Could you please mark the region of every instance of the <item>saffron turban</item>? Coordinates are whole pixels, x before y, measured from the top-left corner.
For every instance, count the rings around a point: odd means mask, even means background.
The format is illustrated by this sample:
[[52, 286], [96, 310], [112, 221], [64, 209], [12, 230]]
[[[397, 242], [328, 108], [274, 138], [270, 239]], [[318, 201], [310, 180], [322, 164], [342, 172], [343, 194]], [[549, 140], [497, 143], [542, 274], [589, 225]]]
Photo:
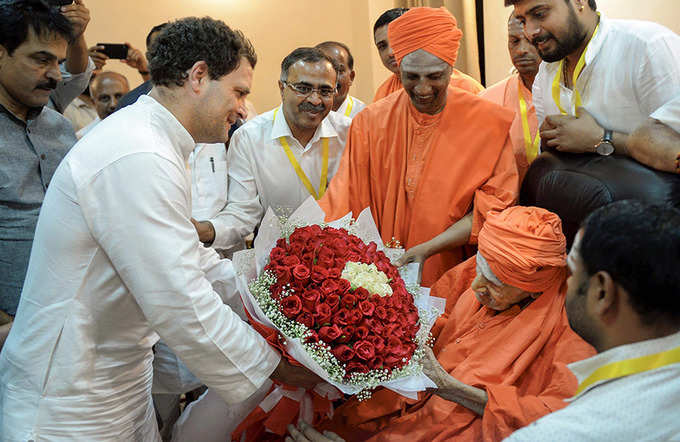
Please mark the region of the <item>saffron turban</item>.
[[454, 16], [443, 7], [439, 8], [418, 7], [411, 9], [388, 25], [388, 39], [396, 60], [400, 66], [403, 57], [417, 50], [422, 49], [438, 57], [453, 66], [457, 58], [462, 32], [457, 26], [457, 22]]
[[500, 212], [490, 212], [478, 236], [478, 250], [486, 260], [493, 273], [505, 284], [531, 292], [542, 292], [557, 284], [564, 282], [566, 275], [566, 240], [562, 232], [561, 221], [557, 215], [542, 208], [515, 206]]

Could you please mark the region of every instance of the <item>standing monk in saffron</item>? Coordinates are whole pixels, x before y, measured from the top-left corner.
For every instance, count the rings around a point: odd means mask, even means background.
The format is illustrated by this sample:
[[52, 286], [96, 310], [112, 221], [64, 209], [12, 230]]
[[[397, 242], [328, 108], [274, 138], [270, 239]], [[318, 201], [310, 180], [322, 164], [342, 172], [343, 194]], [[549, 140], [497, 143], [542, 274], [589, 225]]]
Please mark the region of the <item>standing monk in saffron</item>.
[[398, 241], [408, 250], [400, 262], [424, 262], [422, 284], [429, 287], [446, 271], [462, 261], [464, 244], [475, 243], [487, 211], [501, 210], [515, 203], [518, 191], [518, 176], [509, 132], [514, 116], [512, 111], [448, 85], [462, 33], [457, 27], [455, 18], [444, 8], [414, 8], [389, 24], [389, 38], [400, 68], [404, 89], [364, 109], [353, 121], [340, 167], [326, 194], [319, 202], [329, 221], [351, 212], [356, 215], [369, 206], [384, 243]]
[[[384, 12], [378, 19], [374, 26], [374, 40], [383, 64], [393, 74], [379, 86], [374, 97], [373, 102], [377, 101], [387, 96], [392, 93], [402, 89], [402, 84], [398, 65], [388, 39], [388, 24], [409, 10], [408, 8], [394, 8]], [[454, 68], [453, 67], [450, 79], [451, 86], [460, 88], [474, 94], [477, 94], [484, 90], [484, 86], [472, 77]]]

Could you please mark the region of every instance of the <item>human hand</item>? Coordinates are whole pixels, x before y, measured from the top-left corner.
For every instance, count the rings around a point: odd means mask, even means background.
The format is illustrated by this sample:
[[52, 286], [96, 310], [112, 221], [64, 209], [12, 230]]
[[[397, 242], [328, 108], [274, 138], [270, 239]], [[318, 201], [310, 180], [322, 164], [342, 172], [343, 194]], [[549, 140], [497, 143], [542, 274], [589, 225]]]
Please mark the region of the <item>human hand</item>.
[[148, 73], [149, 69], [147, 60], [143, 53], [139, 49], [135, 48], [128, 42], [126, 42], [128, 49], [127, 56], [126, 60], [120, 60], [132, 68], [137, 69], [141, 73]]
[[88, 49], [88, 55], [93, 61], [95, 65], [95, 70], [99, 71], [103, 68], [109, 58], [107, 55], [100, 51], [104, 50], [104, 46], [93, 46]]
[[541, 140], [544, 145], [555, 149], [562, 152], [577, 153], [590, 153], [595, 152], [595, 146], [601, 141], [603, 130], [592, 116], [583, 108], [579, 108], [577, 112], [579, 116], [577, 117], [566, 115], [553, 115], [547, 116], [540, 129]]
[[291, 424], [288, 425], [289, 436], [286, 437], [285, 442], [345, 442], [345, 440], [333, 432], [326, 431], [322, 434], [313, 428], [304, 421], [300, 421], [298, 428], [297, 428]]
[[72, 4], [60, 7], [60, 11], [63, 16], [67, 18], [73, 29], [73, 34], [74, 40], [83, 34], [90, 20], [90, 10], [84, 5], [83, 0], [75, 0]]
[[423, 360], [423, 373], [437, 385], [438, 390], [448, 387], [452, 378], [443, 368], [436, 358], [431, 348], [427, 347], [425, 349], [425, 357]]
[[280, 362], [270, 377], [271, 379], [287, 385], [309, 389], [313, 388], [318, 384], [324, 382], [323, 379], [305, 367], [291, 365], [286, 359], [282, 357]]
[[424, 262], [429, 256], [429, 250], [427, 244], [423, 243], [409, 249], [399, 258], [395, 264], [398, 267], [400, 267], [410, 263], [415, 263], [419, 264], [418, 275], [418, 283], [420, 283], [422, 276], [422, 271]]
[[198, 234], [200, 241], [205, 244], [210, 244], [214, 241], [215, 237], [215, 233], [214, 226], [208, 221], [202, 221], [200, 222], [191, 217], [191, 221], [195, 228]]

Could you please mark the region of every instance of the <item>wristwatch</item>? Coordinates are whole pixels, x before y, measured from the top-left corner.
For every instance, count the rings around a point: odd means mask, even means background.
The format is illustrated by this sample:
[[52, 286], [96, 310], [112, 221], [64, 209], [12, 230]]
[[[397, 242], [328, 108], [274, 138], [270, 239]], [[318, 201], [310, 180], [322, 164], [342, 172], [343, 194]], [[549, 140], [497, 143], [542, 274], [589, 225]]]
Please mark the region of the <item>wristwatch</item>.
[[604, 129], [604, 134], [602, 138], [599, 143], [595, 147], [595, 152], [603, 156], [608, 156], [615, 152], [615, 148], [612, 141], [613, 139], [613, 130]]

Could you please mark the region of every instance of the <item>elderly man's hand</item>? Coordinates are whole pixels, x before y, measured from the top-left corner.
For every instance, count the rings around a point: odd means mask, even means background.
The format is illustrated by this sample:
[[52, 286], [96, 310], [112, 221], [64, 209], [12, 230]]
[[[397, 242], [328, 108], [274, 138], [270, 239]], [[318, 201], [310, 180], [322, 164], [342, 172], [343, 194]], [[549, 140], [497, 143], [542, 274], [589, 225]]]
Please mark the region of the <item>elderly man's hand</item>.
[[127, 57], [125, 60], [120, 60], [125, 63], [132, 68], [137, 69], [141, 73], [148, 73], [149, 69], [147, 60], [144, 54], [138, 49], [134, 47], [128, 42], [126, 44], [128, 48]]
[[443, 368], [436, 358], [431, 348], [427, 347], [425, 350], [425, 357], [423, 361], [423, 372], [439, 387], [433, 392], [436, 394], [441, 390], [448, 388], [451, 384], [454, 378], [447, 373]]
[[88, 54], [90, 58], [91, 58], [95, 65], [95, 70], [99, 71], [103, 68], [109, 58], [107, 55], [100, 51], [104, 50], [104, 46], [93, 46], [88, 49]]
[[303, 421], [300, 421], [298, 428], [297, 428], [291, 424], [288, 425], [288, 430], [290, 435], [286, 437], [285, 442], [345, 442], [345, 440], [336, 434], [328, 431], [326, 431], [322, 434]]
[[60, 10], [63, 16], [67, 17], [73, 28], [73, 35], [74, 39], [80, 37], [84, 32], [90, 20], [90, 10], [84, 5], [83, 0], [74, 0], [74, 3], [61, 7]]
[[279, 364], [270, 377], [273, 380], [278, 381], [286, 385], [308, 389], [314, 388], [318, 384], [324, 382], [323, 379], [305, 367], [292, 365], [283, 358], [282, 358]]
[[562, 152], [577, 153], [590, 153], [595, 152], [595, 147], [601, 140], [604, 131], [590, 114], [583, 108], [578, 108], [578, 117], [567, 115], [553, 115], [547, 116], [540, 129], [540, 134], [544, 145], [555, 149]]

